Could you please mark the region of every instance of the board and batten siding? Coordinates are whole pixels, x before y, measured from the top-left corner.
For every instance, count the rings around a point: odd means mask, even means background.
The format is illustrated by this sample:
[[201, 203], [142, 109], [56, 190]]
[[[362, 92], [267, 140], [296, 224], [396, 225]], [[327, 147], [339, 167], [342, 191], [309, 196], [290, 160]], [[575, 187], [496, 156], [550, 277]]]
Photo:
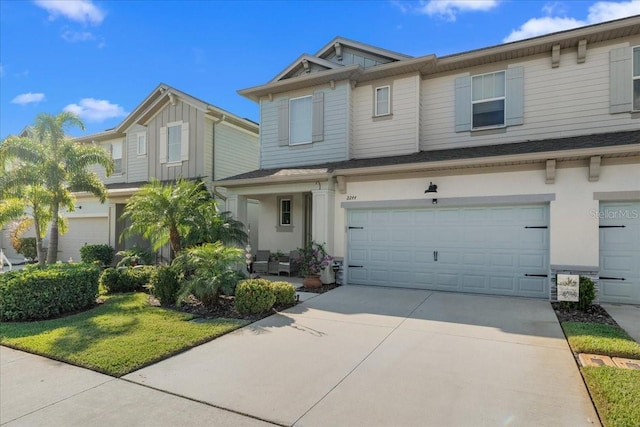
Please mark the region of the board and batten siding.
[[[261, 118], [260, 141], [260, 168], [265, 169], [292, 166], [299, 166], [346, 160], [347, 155], [348, 119], [348, 82], [344, 81], [335, 83], [335, 88], [331, 89], [328, 85], [318, 86], [290, 92], [284, 95], [274, 96], [272, 101], [263, 97], [260, 102]], [[293, 98], [310, 95], [318, 91], [324, 92], [324, 131], [322, 141], [296, 146], [278, 146], [278, 114], [281, 101]]]
[[[417, 110], [419, 103], [420, 77], [416, 74], [397, 78], [391, 81], [386, 80], [356, 87], [353, 91], [353, 138], [351, 142], [351, 158], [366, 158], [381, 157], [415, 153], [418, 149], [418, 140], [419, 114]], [[391, 116], [374, 117], [374, 89], [380, 86], [391, 85]]]
[[228, 124], [223, 121], [215, 125], [213, 129], [215, 133], [215, 151], [213, 156], [214, 164], [214, 179], [217, 180], [259, 169], [258, 138], [258, 134], [243, 130], [232, 125]]
[[[593, 45], [587, 48], [586, 63], [578, 64], [576, 50], [562, 52], [559, 68], [551, 68], [551, 58], [547, 55], [541, 55], [529, 60], [516, 63], [504, 63], [504, 68], [519, 66], [524, 67], [524, 124], [497, 131], [473, 131], [455, 132], [455, 79], [465, 74], [453, 74], [425, 79], [421, 83], [421, 104], [420, 151], [487, 145], [574, 136], [584, 134], [634, 130], [640, 128], [640, 120], [635, 120], [628, 114], [610, 114], [609, 86], [610, 50], [630, 44], [627, 43]], [[477, 71], [471, 70], [471, 75], [487, 72], [481, 69]]]
[[147, 137], [147, 152], [143, 155], [137, 155], [137, 138], [139, 133], [143, 133], [147, 134], [147, 128], [137, 123], [127, 130], [126, 146], [127, 160], [125, 167], [126, 173], [126, 182], [142, 182], [148, 180], [148, 157], [149, 147], [148, 134]]
[[203, 152], [204, 170], [204, 176], [210, 180], [214, 180], [214, 146], [215, 142], [214, 131], [215, 125], [213, 120], [205, 117], [204, 128], [204, 148]]
[[[149, 159], [149, 178], [153, 177], [162, 181], [169, 180], [175, 180], [181, 177], [186, 178], [193, 178], [205, 176], [204, 161], [204, 145], [200, 143], [205, 138], [205, 119], [204, 112], [193, 106], [179, 100], [173, 105], [169, 104], [148, 123], [147, 142], [147, 147]], [[160, 132], [162, 127], [166, 127], [168, 123], [182, 121], [189, 124], [189, 135], [188, 160], [184, 160], [175, 165], [168, 166], [161, 163], [159, 146], [160, 142]]]

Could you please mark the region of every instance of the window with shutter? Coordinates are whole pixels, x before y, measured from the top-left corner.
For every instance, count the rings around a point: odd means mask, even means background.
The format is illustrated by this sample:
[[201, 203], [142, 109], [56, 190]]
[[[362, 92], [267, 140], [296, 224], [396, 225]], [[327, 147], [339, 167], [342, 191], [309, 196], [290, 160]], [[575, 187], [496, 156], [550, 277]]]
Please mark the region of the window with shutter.
[[304, 97], [289, 99], [289, 145], [295, 145], [311, 143], [312, 141], [312, 96], [306, 96]]
[[146, 133], [142, 132], [136, 134], [137, 154], [139, 156], [147, 155], [146, 154]]
[[640, 111], [640, 46], [633, 48], [633, 110]]
[[123, 149], [123, 145], [122, 141], [118, 141], [111, 144], [111, 155], [114, 165], [114, 173], [122, 173], [122, 167]]

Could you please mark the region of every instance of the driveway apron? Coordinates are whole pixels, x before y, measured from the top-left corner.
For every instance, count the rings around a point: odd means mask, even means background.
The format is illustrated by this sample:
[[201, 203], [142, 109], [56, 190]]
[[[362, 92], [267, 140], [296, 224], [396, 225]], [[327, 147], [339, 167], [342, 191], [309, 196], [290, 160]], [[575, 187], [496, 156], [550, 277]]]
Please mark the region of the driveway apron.
[[562, 426], [599, 425], [597, 416], [557, 320], [548, 302], [537, 300], [358, 286], [342, 287], [177, 356], [128, 375], [125, 379], [283, 425], [312, 426], [341, 425], [349, 426], [482, 425], [547, 425]]

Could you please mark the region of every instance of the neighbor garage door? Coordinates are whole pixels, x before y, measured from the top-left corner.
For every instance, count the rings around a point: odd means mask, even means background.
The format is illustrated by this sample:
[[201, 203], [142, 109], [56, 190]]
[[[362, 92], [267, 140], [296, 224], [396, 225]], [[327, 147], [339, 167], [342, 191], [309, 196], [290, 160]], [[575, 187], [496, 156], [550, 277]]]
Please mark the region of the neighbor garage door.
[[349, 284], [390, 286], [502, 295], [548, 298], [547, 276], [549, 259], [548, 252], [548, 205], [523, 206], [405, 209], [348, 209], [348, 243], [347, 275]]
[[109, 226], [107, 217], [93, 217], [91, 218], [68, 218], [68, 232], [59, 237], [59, 250], [58, 259], [66, 262], [71, 258], [75, 261], [80, 261], [80, 248], [87, 244], [109, 244]]
[[640, 304], [640, 202], [633, 203], [602, 203], [600, 209], [600, 301], [605, 302], [635, 304]]

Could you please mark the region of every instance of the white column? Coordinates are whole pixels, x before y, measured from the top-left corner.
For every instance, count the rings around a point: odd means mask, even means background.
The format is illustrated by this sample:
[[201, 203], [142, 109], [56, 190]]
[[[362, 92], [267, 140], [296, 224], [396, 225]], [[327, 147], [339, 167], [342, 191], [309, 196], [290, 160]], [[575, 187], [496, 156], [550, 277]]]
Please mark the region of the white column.
[[226, 201], [226, 210], [232, 213], [234, 219], [242, 222], [245, 226], [245, 232], [248, 222], [248, 202], [246, 196], [236, 195], [228, 195]]
[[[312, 190], [312, 238], [316, 243], [323, 244], [329, 255], [333, 255], [334, 244], [333, 240], [334, 232], [334, 190], [328, 190], [323, 189], [319, 190]], [[333, 283], [334, 281], [332, 269], [328, 268], [322, 274], [321, 279], [323, 283]]]

